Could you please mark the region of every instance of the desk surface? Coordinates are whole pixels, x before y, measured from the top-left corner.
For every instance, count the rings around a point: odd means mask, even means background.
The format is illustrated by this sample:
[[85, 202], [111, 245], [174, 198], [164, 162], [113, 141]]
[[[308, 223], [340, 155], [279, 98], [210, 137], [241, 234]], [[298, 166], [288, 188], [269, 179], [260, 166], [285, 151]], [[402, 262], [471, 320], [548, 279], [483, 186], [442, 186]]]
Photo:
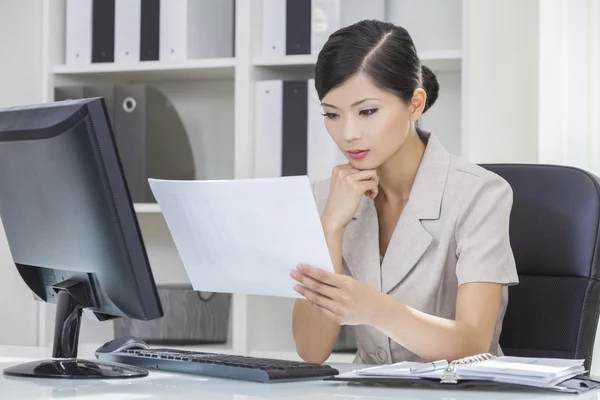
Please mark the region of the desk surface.
[[[0, 374], [0, 399], [27, 399], [82, 398], [88, 400], [100, 399], [104, 400], [171, 399], [251, 400], [258, 399], [315, 400], [333, 400], [432, 399], [463, 399], [467, 400], [484, 399], [555, 399], [600, 400], [600, 391], [576, 396], [567, 394], [539, 392], [526, 392], [514, 390], [445, 390], [437, 389], [368, 387], [321, 381], [268, 384], [209, 378], [200, 376], [151, 371], [148, 377], [128, 380], [80, 381], [69, 381], [44, 379], [10, 378]], [[0, 370], [12, 365], [33, 360], [48, 358], [51, 353], [49, 349], [30, 347], [0, 346]], [[334, 365], [343, 372], [353, 369], [351, 364]], [[90, 358], [91, 353], [84, 350], [80, 356]]]

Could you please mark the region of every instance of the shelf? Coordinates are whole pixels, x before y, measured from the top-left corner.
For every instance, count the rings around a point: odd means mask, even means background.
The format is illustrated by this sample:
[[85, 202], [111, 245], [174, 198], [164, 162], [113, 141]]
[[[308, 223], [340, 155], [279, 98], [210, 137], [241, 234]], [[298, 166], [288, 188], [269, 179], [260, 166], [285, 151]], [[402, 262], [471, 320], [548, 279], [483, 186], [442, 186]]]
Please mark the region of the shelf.
[[313, 55], [289, 55], [291, 56], [279, 57], [262, 57], [264, 56], [255, 57], [253, 62], [255, 66], [260, 67], [287, 67], [310, 66], [314, 66], [316, 63], [317, 57]]
[[[422, 62], [433, 70], [440, 71], [459, 71], [461, 67], [462, 52], [459, 50], [442, 50], [440, 51], [429, 51], [421, 53], [419, 56]], [[254, 58], [253, 63], [255, 67], [272, 68], [283, 68], [314, 67], [318, 58], [314, 55], [292, 55], [281, 57], [268, 57], [258, 56]]]
[[138, 81], [156, 81], [202, 79], [223, 78], [234, 78], [235, 66], [235, 58], [215, 58], [213, 59], [200, 59], [177, 63], [168, 63], [157, 61], [148, 61], [132, 64], [101, 63], [84, 65], [60, 65], [53, 68], [52, 73], [56, 76], [82, 79], [87, 78], [133, 80]]
[[161, 211], [159, 205], [155, 203], [135, 203], [134, 206], [136, 213], [161, 213]]

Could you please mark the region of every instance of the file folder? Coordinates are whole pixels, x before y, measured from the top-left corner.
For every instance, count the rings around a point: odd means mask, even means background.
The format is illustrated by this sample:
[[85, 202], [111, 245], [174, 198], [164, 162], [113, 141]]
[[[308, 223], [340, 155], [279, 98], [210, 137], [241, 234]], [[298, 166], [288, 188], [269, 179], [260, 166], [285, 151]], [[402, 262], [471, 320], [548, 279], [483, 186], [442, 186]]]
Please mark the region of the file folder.
[[259, 178], [266, 178], [286, 176], [307, 175], [311, 181], [330, 177], [333, 167], [347, 162], [344, 156], [330, 136], [325, 128], [321, 106], [314, 85], [314, 80], [267, 80], [256, 82], [255, 159], [255, 175]]
[[365, 19], [374, 19], [385, 20], [385, 0], [263, 0], [261, 28], [261, 47], [262, 55], [266, 57], [273, 57], [289, 55], [317, 55], [332, 33], [343, 27]]
[[66, 0], [65, 7], [66, 7], [65, 20], [65, 63], [69, 65], [84, 65], [92, 63], [92, 0]]
[[285, 32], [286, 42], [286, 55], [311, 54], [311, 25], [312, 13], [311, 0], [286, 0], [286, 28]]
[[261, 51], [263, 56], [268, 57], [273, 57], [284, 56], [286, 53], [286, 8], [287, 1], [277, 0], [262, 0], [261, 25], [262, 31], [261, 36]]
[[139, 35], [140, 39], [140, 57], [140, 61], [155, 61], [159, 60], [160, 26], [160, 6], [161, 0], [141, 0], [140, 31]]
[[139, 84], [124, 84], [120, 85], [100, 84], [81, 86], [61, 86], [54, 88], [54, 101], [94, 97], [104, 98], [128, 188], [133, 202], [138, 203], [155, 202], [148, 183], [148, 178], [176, 179], [195, 179], [195, 167], [189, 137], [181, 118], [171, 102], [161, 91], [151, 85]]
[[140, 61], [140, 41], [142, 0], [116, 0], [115, 5], [115, 63], [135, 63]]
[[115, 7], [115, 63], [136, 63], [142, 61], [157, 61], [159, 57], [160, 2], [160, 0], [116, 0]]
[[115, 42], [115, 0], [93, 0], [92, 7], [92, 63], [101, 63], [114, 62]]

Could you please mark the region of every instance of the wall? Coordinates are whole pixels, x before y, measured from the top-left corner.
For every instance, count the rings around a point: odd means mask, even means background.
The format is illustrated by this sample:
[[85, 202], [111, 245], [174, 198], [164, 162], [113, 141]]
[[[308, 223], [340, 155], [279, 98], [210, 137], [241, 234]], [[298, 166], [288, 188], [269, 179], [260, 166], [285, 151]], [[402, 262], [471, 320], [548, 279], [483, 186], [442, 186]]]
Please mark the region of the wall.
[[[7, 57], [0, 62], [0, 107], [4, 107], [39, 102], [40, 98], [41, 78], [41, 34], [42, 26], [41, 10], [42, 6], [40, 0], [0, 0], [0, 53]], [[14, 266], [5, 237], [4, 231], [0, 225], [0, 281], [2, 285], [0, 292], [0, 317], [2, 329], [0, 329], [0, 344], [35, 345], [37, 341], [37, 306], [28, 287], [23, 283]]]
[[[538, 148], [538, 90], [539, 2], [518, 0], [464, 0], [469, 4], [465, 9], [465, 48], [468, 52], [463, 59], [464, 76], [468, 77], [463, 87], [468, 102], [463, 117], [464, 132], [466, 136], [464, 152], [469, 160], [475, 162], [537, 162]], [[478, 32], [471, 36], [469, 32]]]
[[589, 170], [600, 176], [600, 0], [547, 0], [541, 3], [540, 16], [540, 81], [539, 94], [540, 142], [539, 157], [541, 163], [566, 164]]

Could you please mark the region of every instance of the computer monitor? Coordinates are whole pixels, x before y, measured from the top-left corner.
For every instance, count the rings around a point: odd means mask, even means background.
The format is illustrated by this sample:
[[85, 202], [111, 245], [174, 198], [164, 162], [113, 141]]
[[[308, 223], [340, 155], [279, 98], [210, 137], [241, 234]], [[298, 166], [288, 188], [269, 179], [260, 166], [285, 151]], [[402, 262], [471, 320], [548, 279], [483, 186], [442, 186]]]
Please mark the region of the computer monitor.
[[17, 365], [4, 370], [4, 375], [53, 378], [116, 378], [146, 376], [146, 370], [119, 364], [77, 358], [80, 322], [83, 308], [92, 312], [101, 320], [123, 317], [141, 320], [159, 319], [163, 313], [134, 209], [127, 186], [103, 98], [94, 98], [0, 109], [0, 218], [3, 224], [13, 261], [22, 278], [38, 300], [57, 304], [52, 358]]

